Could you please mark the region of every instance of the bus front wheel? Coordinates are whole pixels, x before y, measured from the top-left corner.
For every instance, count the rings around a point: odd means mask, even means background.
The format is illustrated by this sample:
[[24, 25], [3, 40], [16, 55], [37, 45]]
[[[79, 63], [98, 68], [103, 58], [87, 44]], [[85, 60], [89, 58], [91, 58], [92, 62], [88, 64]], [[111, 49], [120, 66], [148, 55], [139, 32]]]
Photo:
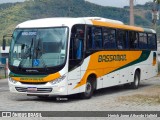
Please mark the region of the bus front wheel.
[[92, 97], [94, 89], [94, 86], [92, 85], [94, 85], [92, 80], [90, 79], [88, 79], [85, 87], [85, 92], [81, 93], [81, 97], [84, 99], [88, 99]]

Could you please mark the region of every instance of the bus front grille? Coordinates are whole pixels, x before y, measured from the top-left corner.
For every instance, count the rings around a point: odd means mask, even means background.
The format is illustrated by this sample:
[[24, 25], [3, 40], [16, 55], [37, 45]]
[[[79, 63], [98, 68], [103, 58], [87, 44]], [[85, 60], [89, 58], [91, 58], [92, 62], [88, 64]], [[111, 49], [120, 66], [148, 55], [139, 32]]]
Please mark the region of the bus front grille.
[[30, 82], [22, 82], [20, 83], [25, 84], [38, 85], [43, 85], [47, 83], [47, 82], [34, 83]]
[[25, 87], [15, 87], [18, 92], [24, 92], [37, 93], [50, 93], [52, 90], [52, 88], [37, 88], [37, 90], [35, 91], [27, 91], [29, 90]]

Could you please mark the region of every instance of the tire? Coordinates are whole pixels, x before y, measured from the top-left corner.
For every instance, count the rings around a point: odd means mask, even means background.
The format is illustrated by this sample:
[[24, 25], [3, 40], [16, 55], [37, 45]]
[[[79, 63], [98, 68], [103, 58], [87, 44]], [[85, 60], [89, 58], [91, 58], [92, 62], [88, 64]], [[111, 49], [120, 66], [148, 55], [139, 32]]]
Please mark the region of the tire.
[[138, 89], [140, 82], [140, 73], [137, 71], [136, 70], [134, 77], [134, 83], [133, 81], [130, 85], [130, 88], [134, 89]]
[[88, 79], [86, 84], [85, 91], [86, 92], [81, 93], [81, 98], [86, 99], [90, 99], [92, 97], [94, 89], [94, 85], [92, 81], [90, 80], [92, 79]]

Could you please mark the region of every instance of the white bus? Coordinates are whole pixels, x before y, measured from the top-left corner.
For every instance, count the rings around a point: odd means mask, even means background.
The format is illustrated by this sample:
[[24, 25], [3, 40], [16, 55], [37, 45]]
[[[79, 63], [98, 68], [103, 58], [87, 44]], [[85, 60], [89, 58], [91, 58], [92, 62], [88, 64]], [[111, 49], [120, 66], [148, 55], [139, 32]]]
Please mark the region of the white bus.
[[157, 41], [155, 30], [138, 27], [126, 25], [119, 21], [96, 17], [84, 17], [82, 18], [51, 18], [32, 20], [24, 22], [18, 25], [17, 26], [13, 33], [10, 47], [9, 62], [9, 66], [10, 72], [8, 81], [9, 83], [9, 88], [11, 92], [37, 96], [66, 95], [80, 93], [83, 98], [90, 98], [95, 90], [112, 86], [120, 85], [124, 84], [129, 86], [132, 88], [138, 88], [140, 81], [146, 79], [153, 77], [158, 73], [157, 64]]

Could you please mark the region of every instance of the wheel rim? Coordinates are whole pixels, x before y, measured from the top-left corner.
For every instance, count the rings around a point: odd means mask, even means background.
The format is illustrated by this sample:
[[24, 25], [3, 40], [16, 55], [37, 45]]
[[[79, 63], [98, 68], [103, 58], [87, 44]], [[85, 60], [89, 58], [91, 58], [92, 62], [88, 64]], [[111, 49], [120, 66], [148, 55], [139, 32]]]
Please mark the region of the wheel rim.
[[88, 95], [91, 93], [92, 89], [91, 83], [87, 82], [86, 87], [85, 93]]

